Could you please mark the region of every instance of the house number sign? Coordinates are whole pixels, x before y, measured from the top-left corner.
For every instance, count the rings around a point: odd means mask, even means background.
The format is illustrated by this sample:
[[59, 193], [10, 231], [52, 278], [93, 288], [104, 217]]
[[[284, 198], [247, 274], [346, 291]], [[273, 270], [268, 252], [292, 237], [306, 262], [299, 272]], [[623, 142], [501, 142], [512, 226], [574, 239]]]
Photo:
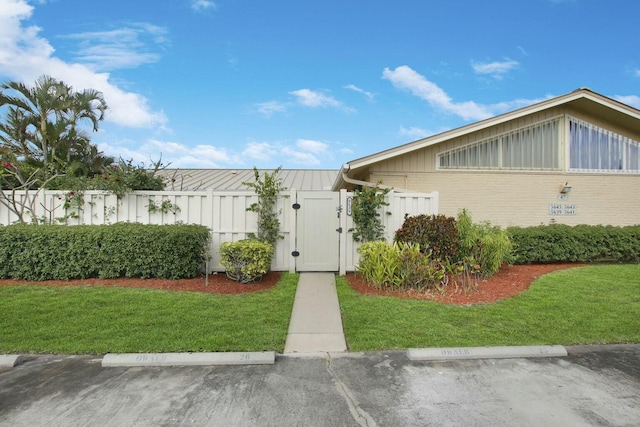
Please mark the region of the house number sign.
[[549, 204], [549, 215], [553, 216], [570, 215], [576, 215], [576, 204]]

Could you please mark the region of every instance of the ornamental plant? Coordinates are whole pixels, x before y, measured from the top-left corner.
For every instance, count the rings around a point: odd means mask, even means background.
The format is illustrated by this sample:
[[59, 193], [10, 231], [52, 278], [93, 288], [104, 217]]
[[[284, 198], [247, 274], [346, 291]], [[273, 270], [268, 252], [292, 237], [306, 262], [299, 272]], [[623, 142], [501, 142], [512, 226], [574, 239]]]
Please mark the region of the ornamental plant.
[[226, 276], [231, 279], [243, 283], [250, 283], [258, 281], [269, 271], [273, 252], [273, 246], [268, 243], [255, 240], [243, 240], [236, 242], [226, 242], [220, 245], [220, 264], [225, 267]]
[[281, 212], [276, 209], [279, 193], [287, 189], [282, 184], [282, 179], [278, 177], [281, 167], [279, 167], [271, 173], [265, 172], [262, 177], [255, 166], [253, 167], [255, 182], [243, 182], [242, 184], [253, 189], [258, 197], [258, 202], [253, 204], [245, 210], [258, 213], [257, 233], [250, 233], [249, 238], [257, 241], [268, 243], [274, 250], [278, 240], [285, 238], [279, 234], [280, 232], [280, 223], [278, 216]]
[[389, 205], [386, 201], [386, 196], [391, 190], [390, 188], [382, 189], [377, 185], [374, 187], [363, 187], [359, 190], [355, 190], [352, 202], [352, 215], [354, 227], [348, 230], [353, 232], [353, 239], [357, 242], [368, 242], [384, 240], [384, 227], [380, 219], [380, 207]]
[[383, 241], [364, 242], [359, 248], [360, 259], [357, 269], [357, 273], [362, 275], [365, 280], [380, 289], [412, 289], [419, 290], [430, 289], [441, 290], [445, 276], [445, 270], [439, 261], [430, 259], [429, 255], [421, 253], [419, 245], [403, 243], [390, 243]]
[[505, 262], [511, 262], [512, 245], [508, 233], [497, 226], [493, 226], [489, 221], [477, 224], [472, 222], [471, 216], [465, 208], [459, 212], [457, 221], [458, 241], [458, 245], [460, 249], [459, 256], [464, 265], [478, 265], [474, 268], [482, 276], [489, 277], [496, 273]]
[[457, 261], [459, 252], [458, 237], [458, 232], [455, 218], [442, 215], [423, 215], [412, 216], [406, 215], [402, 227], [396, 231], [394, 241], [399, 242], [412, 243], [419, 244], [422, 252], [426, 254], [430, 254], [433, 259], [452, 260]]

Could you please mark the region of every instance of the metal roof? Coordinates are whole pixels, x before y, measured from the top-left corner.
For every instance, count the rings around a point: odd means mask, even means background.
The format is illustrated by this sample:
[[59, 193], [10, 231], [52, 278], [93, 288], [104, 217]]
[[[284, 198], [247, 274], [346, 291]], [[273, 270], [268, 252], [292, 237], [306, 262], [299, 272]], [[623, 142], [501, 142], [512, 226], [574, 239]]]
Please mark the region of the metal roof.
[[[204, 190], [229, 191], [248, 190], [249, 188], [241, 183], [246, 182], [255, 182], [254, 169], [167, 169], [158, 170], [157, 174], [166, 178], [166, 190]], [[306, 191], [311, 190], [330, 190], [338, 175], [338, 170], [316, 170], [294, 169], [282, 169], [278, 176], [282, 181], [283, 186], [287, 188]], [[265, 172], [272, 173], [275, 169], [258, 169], [261, 177]]]

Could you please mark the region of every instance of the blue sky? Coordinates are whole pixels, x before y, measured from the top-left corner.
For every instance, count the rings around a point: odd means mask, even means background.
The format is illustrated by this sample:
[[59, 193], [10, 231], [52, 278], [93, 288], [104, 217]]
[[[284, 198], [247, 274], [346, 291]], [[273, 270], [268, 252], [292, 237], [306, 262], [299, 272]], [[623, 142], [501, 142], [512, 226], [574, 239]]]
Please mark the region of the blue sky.
[[148, 164], [160, 158], [173, 167], [188, 168], [338, 168], [345, 162], [584, 87], [640, 108], [640, 2], [636, 0], [393, 0], [328, 0], [311, 2], [296, 0], [175, 0], [164, 2], [140, 0], [97, 2], [82, 0], [0, 0], [0, 79], [32, 83], [41, 74], [50, 74], [79, 90], [90, 87], [102, 91], [110, 108], [93, 141], [107, 154]]

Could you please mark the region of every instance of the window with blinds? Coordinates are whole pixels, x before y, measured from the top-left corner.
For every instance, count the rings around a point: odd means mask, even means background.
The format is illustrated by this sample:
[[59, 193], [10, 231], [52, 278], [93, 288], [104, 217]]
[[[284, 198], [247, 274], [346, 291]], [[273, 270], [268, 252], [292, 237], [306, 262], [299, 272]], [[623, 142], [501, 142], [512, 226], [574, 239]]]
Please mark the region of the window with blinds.
[[561, 169], [559, 152], [560, 148], [560, 119], [557, 118], [490, 138], [468, 145], [438, 154], [438, 169], [474, 169], [525, 170], [557, 170]]
[[631, 139], [581, 120], [569, 116], [570, 140], [570, 170], [584, 172], [636, 173], [640, 173], [640, 143]]

